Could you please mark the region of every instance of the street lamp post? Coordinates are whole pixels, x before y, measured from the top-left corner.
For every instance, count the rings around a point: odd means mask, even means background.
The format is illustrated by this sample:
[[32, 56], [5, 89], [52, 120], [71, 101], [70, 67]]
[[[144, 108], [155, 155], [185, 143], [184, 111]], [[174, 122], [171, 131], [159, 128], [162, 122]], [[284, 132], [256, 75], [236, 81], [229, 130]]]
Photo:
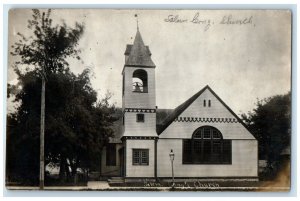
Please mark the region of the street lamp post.
[[174, 178], [174, 174], [173, 163], [175, 155], [172, 149], [171, 150], [169, 156], [170, 156], [172, 171], [172, 187], [176, 186], [175, 185]]

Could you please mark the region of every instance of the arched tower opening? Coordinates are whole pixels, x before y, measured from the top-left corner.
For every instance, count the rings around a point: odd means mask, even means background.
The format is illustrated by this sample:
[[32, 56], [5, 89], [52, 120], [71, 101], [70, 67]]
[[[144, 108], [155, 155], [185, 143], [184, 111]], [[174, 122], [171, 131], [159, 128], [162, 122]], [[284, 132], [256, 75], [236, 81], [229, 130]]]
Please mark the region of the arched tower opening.
[[135, 92], [144, 93], [148, 93], [148, 79], [147, 72], [144, 70], [140, 69], [133, 71], [132, 82], [132, 91]]

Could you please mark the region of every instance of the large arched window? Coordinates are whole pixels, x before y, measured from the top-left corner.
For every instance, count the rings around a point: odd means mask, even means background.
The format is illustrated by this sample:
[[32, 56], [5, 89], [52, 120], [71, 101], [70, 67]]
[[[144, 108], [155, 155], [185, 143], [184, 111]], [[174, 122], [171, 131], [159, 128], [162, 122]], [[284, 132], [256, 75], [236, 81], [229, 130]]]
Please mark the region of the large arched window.
[[147, 72], [144, 70], [140, 69], [133, 71], [132, 81], [133, 87], [132, 91], [134, 92], [147, 93], [148, 91], [148, 85]]
[[202, 126], [194, 131], [191, 139], [183, 139], [183, 164], [231, 164], [231, 140], [224, 140], [222, 135], [220, 131], [214, 127], [208, 126]]

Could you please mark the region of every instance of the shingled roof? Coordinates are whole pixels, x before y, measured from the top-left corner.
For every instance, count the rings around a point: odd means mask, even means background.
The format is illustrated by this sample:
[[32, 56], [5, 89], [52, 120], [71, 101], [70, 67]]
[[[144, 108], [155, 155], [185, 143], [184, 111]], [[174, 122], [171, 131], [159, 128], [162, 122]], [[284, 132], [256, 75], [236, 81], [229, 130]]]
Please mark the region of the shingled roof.
[[138, 29], [133, 44], [134, 45], [127, 45], [125, 53], [126, 57], [127, 55], [128, 57], [125, 62], [125, 66], [132, 66], [151, 67], [155, 67], [155, 65], [152, 60], [151, 57], [151, 53], [148, 46], [145, 46], [140, 33]]

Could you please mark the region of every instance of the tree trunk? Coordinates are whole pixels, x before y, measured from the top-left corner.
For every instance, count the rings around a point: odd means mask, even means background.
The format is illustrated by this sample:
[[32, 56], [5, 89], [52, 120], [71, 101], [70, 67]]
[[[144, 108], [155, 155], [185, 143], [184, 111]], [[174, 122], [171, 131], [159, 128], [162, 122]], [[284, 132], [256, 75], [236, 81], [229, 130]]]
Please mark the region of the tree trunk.
[[100, 159], [99, 166], [100, 164], [99, 171], [99, 182], [101, 180], [102, 172], [102, 166], [101, 168], [102, 164], [102, 150], [101, 148], [100, 155]]
[[74, 180], [74, 182], [73, 180], [74, 184], [77, 184], [78, 180], [77, 169], [79, 161], [77, 156], [76, 158], [76, 160], [77, 161], [73, 162], [70, 161], [71, 168], [72, 172], [71, 173]]
[[67, 180], [70, 181], [71, 177], [71, 173], [69, 167], [69, 165], [66, 158], [65, 160], [65, 167]]
[[65, 165], [66, 161], [65, 157], [62, 156], [60, 161], [60, 165], [59, 178], [61, 182], [65, 182], [66, 176], [65, 178], [66, 174], [66, 168], [65, 170], [66, 164]]

